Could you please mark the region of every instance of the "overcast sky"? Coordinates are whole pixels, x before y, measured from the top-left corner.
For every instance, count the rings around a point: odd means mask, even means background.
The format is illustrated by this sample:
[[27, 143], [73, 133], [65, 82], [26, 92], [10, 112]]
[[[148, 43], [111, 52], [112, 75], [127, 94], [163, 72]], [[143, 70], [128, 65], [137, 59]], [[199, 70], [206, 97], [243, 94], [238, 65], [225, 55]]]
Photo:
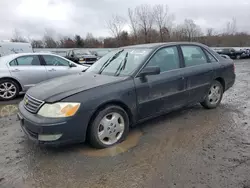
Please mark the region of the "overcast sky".
[[63, 35], [69, 35], [80, 34], [81, 36], [85, 36], [87, 32], [91, 32], [94, 36], [110, 36], [109, 30], [105, 26], [105, 22], [114, 14], [118, 14], [122, 16], [127, 16], [127, 9], [142, 4], [147, 4], [151, 5], [158, 4], [166, 4], [169, 6], [169, 10], [175, 15], [175, 24], [182, 23], [184, 19], [188, 18], [192, 19], [204, 29], [211, 27], [221, 30], [225, 27], [225, 23], [234, 17], [236, 18], [238, 30], [250, 32], [250, 0], [167, 0], [0, 0], [0, 40], [6, 39], [10, 39], [13, 34], [14, 29], [18, 29], [22, 34], [31, 38], [41, 38], [46, 28], [54, 31]]

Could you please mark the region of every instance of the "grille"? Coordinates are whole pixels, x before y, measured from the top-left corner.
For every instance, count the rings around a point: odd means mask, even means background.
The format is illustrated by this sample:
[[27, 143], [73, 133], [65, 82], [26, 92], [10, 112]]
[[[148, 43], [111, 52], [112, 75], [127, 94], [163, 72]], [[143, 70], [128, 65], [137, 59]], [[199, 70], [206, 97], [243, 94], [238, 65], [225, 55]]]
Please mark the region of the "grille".
[[97, 58], [85, 58], [86, 61], [97, 61]]
[[23, 101], [24, 101], [24, 106], [26, 110], [32, 113], [37, 113], [37, 112], [44, 102], [40, 100], [36, 99], [35, 98], [30, 96], [26, 94]]

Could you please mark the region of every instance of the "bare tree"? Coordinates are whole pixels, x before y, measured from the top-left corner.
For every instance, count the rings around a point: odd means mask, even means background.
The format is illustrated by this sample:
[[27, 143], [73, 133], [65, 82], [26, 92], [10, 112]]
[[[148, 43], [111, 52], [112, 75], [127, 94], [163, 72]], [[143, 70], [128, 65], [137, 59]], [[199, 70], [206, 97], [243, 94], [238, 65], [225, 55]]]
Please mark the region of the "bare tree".
[[196, 38], [201, 36], [202, 34], [200, 27], [194, 23], [195, 22], [191, 19], [185, 19], [183, 26], [184, 31], [188, 41], [192, 41]]
[[225, 34], [229, 35], [233, 35], [236, 34], [237, 30], [237, 25], [236, 18], [232, 18], [232, 20], [227, 22], [226, 25], [226, 29]]
[[159, 31], [160, 37], [160, 41], [163, 42], [164, 40], [164, 34], [166, 34], [167, 33], [169, 37], [169, 29], [172, 25], [173, 19], [174, 19], [173, 15], [169, 14], [168, 6], [167, 5], [165, 6], [161, 4], [158, 5], [155, 5], [153, 8], [153, 13], [156, 24]]
[[13, 33], [13, 37], [11, 39], [12, 42], [27, 42], [27, 41], [23, 36], [22, 38], [22, 34], [20, 30], [16, 29], [15, 29]]
[[171, 39], [175, 41], [181, 41], [186, 39], [186, 32], [183, 26], [184, 25], [177, 25], [172, 31]]
[[137, 6], [135, 9], [136, 16], [137, 22], [139, 26], [139, 30], [140, 29], [143, 31], [144, 35], [144, 41], [145, 43], [149, 43], [150, 41], [150, 36], [149, 32], [152, 28], [154, 22], [154, 18], [152, 8], [148, 5], [144, 4], [144, 5]]
[[128, 15], [130, 23], [130, 26], [132, 30], [135, 43], [137, 43], [138, 39], [138, 23], [136, 17], [135, 11], [129, 8], [128, 11]]
[[212, 28], [207, 28], [206, 32], [206, 36], [213, 36], [214, 34], [214, 29]]
[[31, 40], [31, 44], [33, 48], [43, 48], [44, 47], [43, 44], [42, 40]]
[[43, 39], [45, 47], [48, 48], [55, 48], [57, 47], [57, 43], [54, 38], [55, 33], [54, 32], [54, 31], [50, 29], [46, 29], [45, 32]]
[[125, 18], [122, 17], [117, 15], [113, 15], [111, 19], [111, 21], [110, 19], [107, 23], [107, 26], [109, 29], [112, 35], [119, 40], [124, 27], [126, 22]]
[[87, 33], [86, 38], [84, 42], [85, 42], [85, 47], [90, 48], [94, 48], [102, 46], [102, 42], [98, 41], [97, 38], [96, 38], [91, 34], [93, 33]]

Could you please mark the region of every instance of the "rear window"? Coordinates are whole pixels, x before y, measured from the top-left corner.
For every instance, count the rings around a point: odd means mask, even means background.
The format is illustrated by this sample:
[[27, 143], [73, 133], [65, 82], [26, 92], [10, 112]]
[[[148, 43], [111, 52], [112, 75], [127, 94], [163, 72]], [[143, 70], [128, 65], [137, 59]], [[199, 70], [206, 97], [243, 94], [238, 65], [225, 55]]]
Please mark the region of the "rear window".
[[209, 62], [217, 62], [217, 59], [210, 53], [206, 50], [204, 49], [205, 52], [209, 60]]
[[27, 56], [19, 57], [14, 60], [13, 60], [8, 64], [11, 66], [38, 66], [42, 65], [40, 63], [40, 61], [37, 55], [30, 55], [32, 56]]
[[17, 66], [18, 65], [16, 59], [12, 61], [8, 64], [11, 66]]

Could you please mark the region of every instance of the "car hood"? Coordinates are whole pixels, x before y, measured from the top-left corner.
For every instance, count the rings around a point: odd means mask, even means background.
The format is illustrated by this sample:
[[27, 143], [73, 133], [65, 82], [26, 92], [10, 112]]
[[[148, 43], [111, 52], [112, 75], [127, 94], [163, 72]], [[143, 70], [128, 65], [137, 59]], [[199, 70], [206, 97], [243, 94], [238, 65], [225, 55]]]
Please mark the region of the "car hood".
[[62, 100], [63, 99], [70, 96], [83, 91], [103, 85], [118, 82], [123, 80], [127, 78], [125, 77], [118, 77], [88, 73], [79, 73], [77, 74], [60, 77], [43, 82], [33, 87], [27, 91], [27, 94], [37, 99], [51, 103]]

